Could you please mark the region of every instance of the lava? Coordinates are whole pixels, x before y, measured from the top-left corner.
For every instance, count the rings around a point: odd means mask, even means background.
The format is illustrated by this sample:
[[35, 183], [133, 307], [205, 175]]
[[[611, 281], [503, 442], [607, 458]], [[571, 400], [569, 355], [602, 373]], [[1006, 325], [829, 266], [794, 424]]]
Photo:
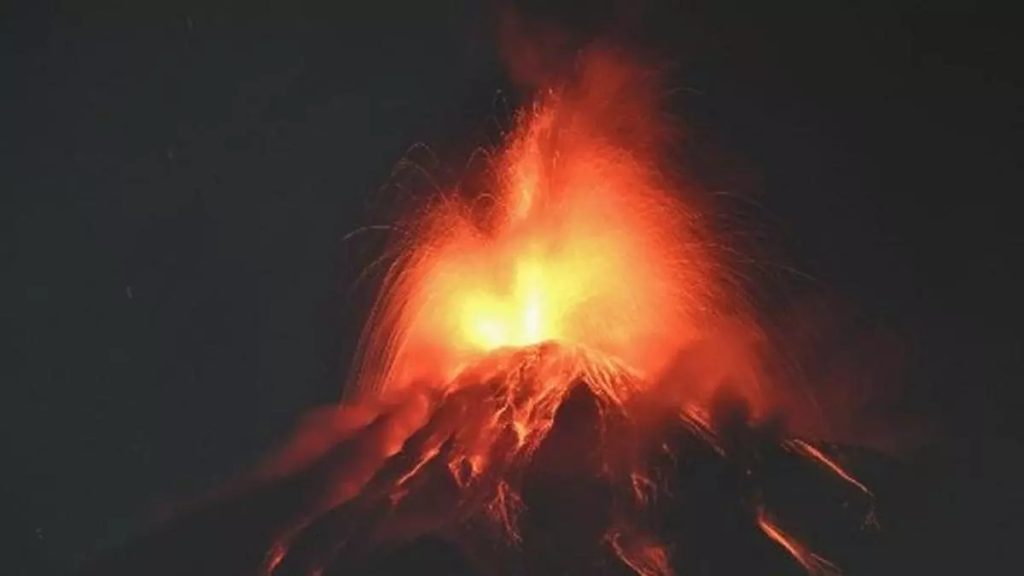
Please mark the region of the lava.
[[533, 106], [520, 115], [506, 145], [496, 153], [491, 171], [492, 188], [482, 197], [467, 200], [455, 192], [439, 199], [410, 225], [363, 338], [363, 363], [353, 388], [362, 392], [401, 388], [417, 383], [449, 382], [458, 372], [492, 350], [551, 341], [588, 347], [613, 357], [650, 377], [668, 365], [673, 353], [700, 337], [710, 319], [722, 309], [726, 295], [718, 266], [708, 248], [698, 211], [686, 204], [662, 164], [652, 82], [621, 59], [600, 52], [585, 60], [576, 82], [544, 91]]
[[757, 517], [758, 525], [767, 536], [781, 546], [796, 559], [812, 576], [833, 576], [841, 573], [837, 567], [827, 560], [809, 550], [795, 538], [788, 534], [772, 521], [766, 512], [760, 510]]
[[[747, 419], [742, 404], [721, 401], [706, 414], [700, 409], [651, 404], [651, 389], [640, 374], [607, 355], [581, 346], [544, 343], [494, 350], [442, 386], [433, 387], [410, 409], [399, 404], [382, 407], [375, 418], [362, 420], [357, 431], [345, 430], [334, 451], [325, 497], [317, 500], [275, 541], [264, 565], [264, 574], [322, 574], [368, 566], [376, 550], [395, 550], [426, 537], [440, 538], [471, 560], [474, 574], [620, 573], [653, 576], [692, 573], [746, 573], [753, 562], [766, 573], [793, 573], [795, 567], [813, 574], [838, 574], [837, 565], [802, 541], [802, 536], [788, 528], [801, 520], [785, 507], [790, 490], [771, 482], [764, 462], [783, 463], [794, 483], [826, 475], [800, 489], [803, 499], [842, 497], [851, 533], [873, 528], [870, 492], [830, 456], [802, 440], [780, 438]], [[866, 496], [869, 503], [864, 518], [855, 505]]]

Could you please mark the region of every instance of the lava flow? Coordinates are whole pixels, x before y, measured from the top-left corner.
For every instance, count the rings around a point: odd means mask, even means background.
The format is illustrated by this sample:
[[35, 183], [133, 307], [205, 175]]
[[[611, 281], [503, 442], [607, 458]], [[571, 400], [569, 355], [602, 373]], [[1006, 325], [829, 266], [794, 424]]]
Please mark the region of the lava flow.
[[775, 489], [767, 462], [788, 462], [794, 473], [828, 486], [823, 502], [839, 493], [844, 509], [869, 516], [871, 493], [824, 450], [752, 422], [760, 383], [739, 342], [728, 353], [702, 354], [680, 379], [677, 363], [724, 323], [750, 324], [699, 211], [673, 182], [664, 160], [671, 135], [658, 111], [658, 88], [653, 76], [604, 51], [585, 54], [573, 81], [543, 89], [493, 156], [490, 191], [472, 200], [455, 191], [440, 198], [407, 226], [362, 340], [349, 395], [332, 420], [331, 478], [301, 516], [276, 540], [264, 566], [265, 573], [359, 572], [430, 536], [453, 546], [476, 574], [697, 574], [750, 572], [747, 560], [764, 572], [835, 572], [836, 564], [800, 538], [814, 530], [800, 525], [801, 514], [787, 514], [788, 491]]

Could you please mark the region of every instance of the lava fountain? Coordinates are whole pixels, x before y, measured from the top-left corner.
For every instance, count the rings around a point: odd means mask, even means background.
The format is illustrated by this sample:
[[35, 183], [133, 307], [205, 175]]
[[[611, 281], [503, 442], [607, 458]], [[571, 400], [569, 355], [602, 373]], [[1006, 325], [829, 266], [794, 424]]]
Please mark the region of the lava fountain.
[[[455, 546], [478, 573], [517, 574], [613, 573], [653, 575], [750, 572], [734, 559], [752, 553], [764, 571], [830, 573], [838, 568], [796, 535], [798, 523], [775, 507], [779, 500], [760, 480], [765, 459], [792, 462], [799, 474], [819, 475], [869, 518], [871, 492], [822, 449], [751, 422], [750, 407], [759, 405], [757, 369], [740, 342], [692, 357], [723, 323], [754, 327], [697, 205], [674, 180], [664, 158], [673, 136], [659, 113], [657, 78], [611, 52], [586, 52], [572, 81], [542, 89], [492, 156], [489, 191], [472, 199], [456, 190], [442, 196], [403, 226], [392, 262], [362, 338], [346, 400], [329, 419], [329, 441], [304, 445], [278, 459], [277, 468], [297, 471], [320, 457], [332, 462], [310, 503], [274, 542], [262, 570], [269, 574], [319, 574], [329, 570], [368, 571], [382, 549], [388, 554], [430, 535]], [[702, 484], [693, 470], [718, 469], [716, 482]], [[711, 402], [708, 391], [728, 381], [730, 393]], [[685, 379], [676, 364], [690, 357]]]
[[649, 378], [663, 369], [674, 353], [701, 336], [712, 317], [722, 311], [727, 298], [718, 265], [709, 250], [698, 212], [686, 204], [659, 162], [666, 134], [658, 116], [654, 81], [606, 52], [588, 56], [575, 84], [544, 90], [532, 108], [520, 115], [505, 147], [497, 151], [492, 170], [493, 189], [482, 198], [466, 199], [455, 193], [442, 197], [411, 225], [364, 336], [363, 364], [354, 386], [359, 393], [401, 389], [415, 382], [446, 382], [490, 351], [551, 341], [582, 346], [613, 357]]

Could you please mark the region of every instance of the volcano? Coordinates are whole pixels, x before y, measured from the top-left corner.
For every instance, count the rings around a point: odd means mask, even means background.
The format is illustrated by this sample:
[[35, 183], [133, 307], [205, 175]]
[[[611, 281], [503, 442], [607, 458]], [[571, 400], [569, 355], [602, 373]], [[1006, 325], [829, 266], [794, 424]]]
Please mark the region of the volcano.
[[728, 387], [718, 390], [706, 411], [696, 406], [667, 407], [659, 390], [617, 361], [584, 347], [544, 343], [495, 351], [438, 391], [392, 403], [332, 409], [296, 437], [299, 459], [287, 455], [243, 489], [229, 491], [92, 567], [87, 575], [115, 574], [394, 575], [417, 573], [459, 575], [600, 575], [867, 574], [888, 573], [874, 494], [851, 471], [879, 469], [879, 459], [866, 451], [789, 437], [777, 420], [753, 420], [748, 402]]
[[[666, 122], [657, 112], [659, 91], [653, 75], [614, 52], [596, 50], [583, 55], [574, 78], [539, 91], [492, 158], [484, 194], [458, 189], [442, 195], [400, 224], [374, 307], [369, 315], [342, 403], [328, 409], [255, 477], [252, 488], [171, 529], [197, 554], [160, 565], [161, 573], [294, 575], [431, 573], [534, 575], [593, 574], [683, 575], [871, 573], [878, 528], [872, 491], [850, 471], [848, 451], [787, 435], [781, 419], [772, 416], [773, 376], [751, 342], [768, 339], [724, 256], [733, 249], [715, 235], [692, 192], [672, 177]], [[133, 550], [136, 558], [168, 558], [166, 539]]]
[[[586, 349], [548, 343], [501, 351], [463, 372], [445, 392], [430, 399], [426, 415], [397, 451], [384, 458], [352, 498], [343, 497], [299, 521], [276, 544], [265, 568], [269, 574], [386, 574], [430, 567], [431, 573], [488, 574], [834, 574], [840, 563], [861, 567], [867, 560], [876, 529], [873, 494], [820, 447], [784, 436], [772, 424], [752, 424], [745, 401], [728, 393], [719, 394], [707, 415], [694, 410], [665, 411], [654, 408], [637, 376], [616, 362]], [[402, 417], [399, 411], [380, 415], [333, 450], [334, 466], [347, 467], [346, 456], [362, 452], [354, 447], [389, 426], [389, 419]]]

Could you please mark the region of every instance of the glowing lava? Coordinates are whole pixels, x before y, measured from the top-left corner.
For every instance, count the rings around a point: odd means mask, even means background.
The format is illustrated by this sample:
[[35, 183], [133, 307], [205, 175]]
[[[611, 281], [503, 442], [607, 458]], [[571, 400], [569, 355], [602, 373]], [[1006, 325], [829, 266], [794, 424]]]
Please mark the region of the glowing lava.
[[493, 188], [483, 200], [466, 201], [452, 192], [419, 216], [402, 248], [364, 337], [365, 363], [357, 378], [360, 391], [403, 388], [413, 382], [446, 382], [486, 352], [505, 347], [520, 347], [548, 341], [584, 346], [611, 356], [648, 376], [663, 368], [675, 352], [697, 336], [722, 293], [709, 255], [702, 245], [697, 213], [686, 206], [658, 166], [660, 127], [652, 114], [644, 78], [609, 56], [589, 60], [577, 84], [546, 92], [528, 113], [521, 115], [507, 145], [497, 153], [492, 170]]

